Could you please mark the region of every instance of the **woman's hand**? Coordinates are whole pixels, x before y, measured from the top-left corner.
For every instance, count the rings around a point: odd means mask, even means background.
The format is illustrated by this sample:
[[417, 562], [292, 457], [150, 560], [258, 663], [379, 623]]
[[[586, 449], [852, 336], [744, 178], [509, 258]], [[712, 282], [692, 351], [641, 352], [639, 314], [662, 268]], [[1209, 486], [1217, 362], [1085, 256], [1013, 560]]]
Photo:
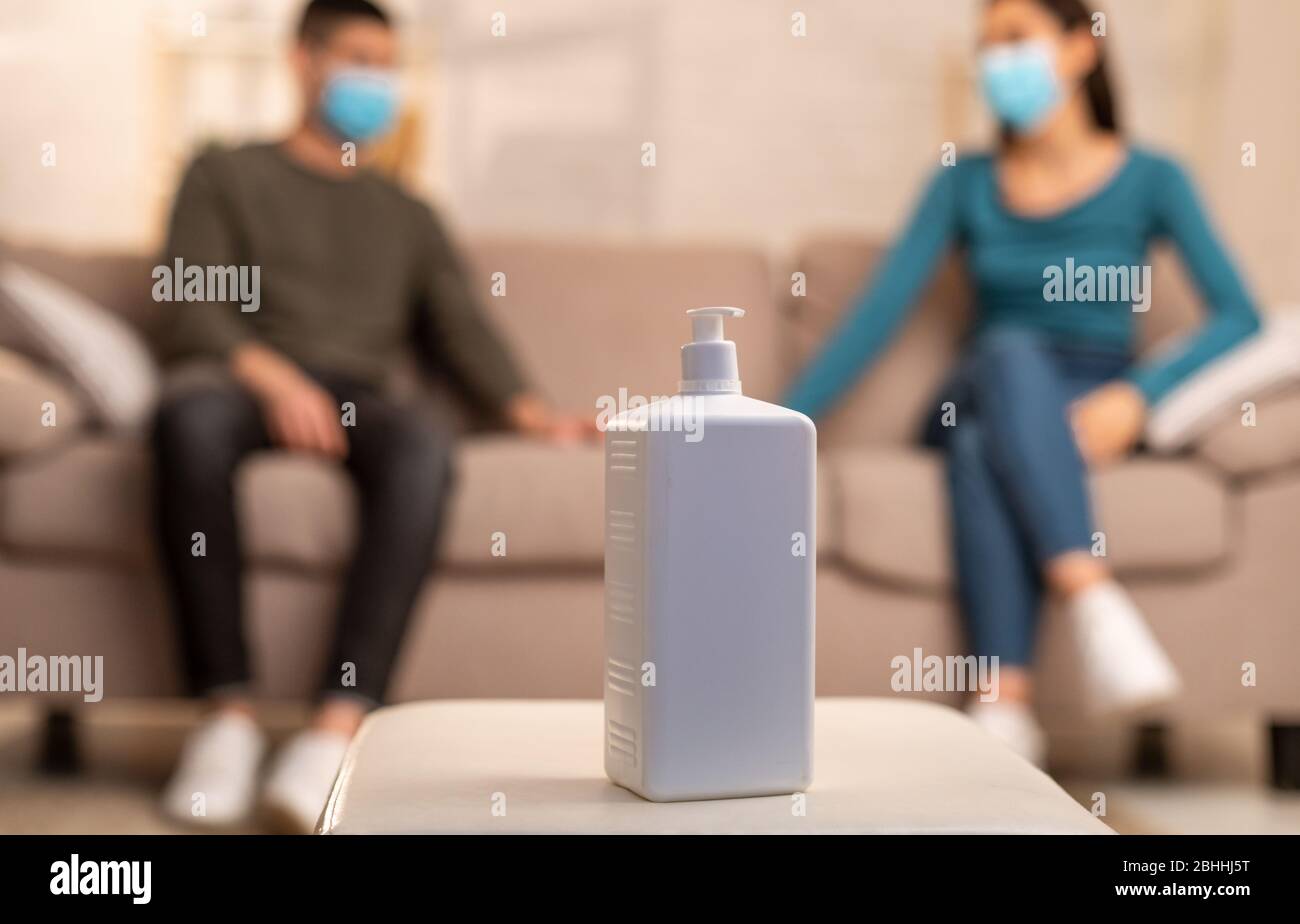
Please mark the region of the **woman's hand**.
[[558, 444], [571, 444], [594, 439], [599, 436], [594, 416], [586, 417], [579, 415], [557, 415], [543, 399], [534, 394], [524, 393], [513, 397], [506, 406], [505, 416], [509, 424], [522, 435]]
[[1140, 391], [1131, 382], [1115, 381], [1103, 385], [1086, 394], [1072, 405], [1070, 413], [1071, 423], [1080, 452], [1088, 466], [1101, 466], [1119, 459], [1133, 448], [1141, 434], [1146, 415], [1146, 402]]

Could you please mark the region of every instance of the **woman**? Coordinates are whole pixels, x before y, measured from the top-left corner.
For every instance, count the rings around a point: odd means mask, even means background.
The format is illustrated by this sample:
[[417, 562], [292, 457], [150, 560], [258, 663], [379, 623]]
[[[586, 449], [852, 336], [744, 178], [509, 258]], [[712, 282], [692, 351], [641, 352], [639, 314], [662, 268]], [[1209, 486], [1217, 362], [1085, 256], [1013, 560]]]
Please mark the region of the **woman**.
[[[1255, 331], [1259, 321], [1250, 299], [1199, 206], [1187, 177], [1173, 162], [1121, 139], [1099, 40], [1091, 34], [1091, 13], [1077, 0], [993, 0], [985, 7], [979, 65], [984, 93], [1003, 130], [999, 149], [939, 169], [905, 231], [858, 302], [786, 397], [786, 404], [815, 417], [829, 408], [885, 346], [948, 248], [962, 249], [977, 305], [972, 335], [925, 428], [925, 441], [945, 452], [960, 603], [975, 654], [1000, 658], [1000, 695], [996, 702], [971, 704], [971, 715], [1031, 760], [1042, 762], [1045, 740], [1032, 715], [1030, 665], [1040, 600], [1046, 591], [1062, 597], [1077, 629], [1084, 675], [1098, 707], [1115, 710], [1167, 698], [1177, 690], [1177, 676], [1128, 595], [1114, 582], [1104, 558], [1095, 557], [1084, 465], [1101, 466], [1128, 453], [1140, 436], [1147, 409], [1190, 374]], [[1171, 239], [1197, 283], [1212, 316], [1195, 335], [1150, 360], [1133, 361], [1134, 291], [1075, 290], [1067, 301], [1058, 283], [1071, 284], [1074, 268], [1142, 267], [1151, 241]]]

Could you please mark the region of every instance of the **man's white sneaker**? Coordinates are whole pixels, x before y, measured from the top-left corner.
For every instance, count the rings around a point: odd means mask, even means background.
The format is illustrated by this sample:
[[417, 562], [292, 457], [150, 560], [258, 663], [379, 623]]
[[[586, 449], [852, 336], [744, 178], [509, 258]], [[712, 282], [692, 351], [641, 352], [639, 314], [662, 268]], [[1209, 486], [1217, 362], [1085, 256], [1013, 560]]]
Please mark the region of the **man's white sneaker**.
[[1091, 703], [1101, 713], [1125, 712], [1173, 698], [1181, 688], [1177, 672], [1132, 599], [1116, 582], [1108, 581], [1088, 588], [1074, 597], [1068, 607], [1078, 645], [1080, 660]]
[[1045, 734], [1035, 719], [1032, 709], [1024, 703], [995, 701], [991, 702], [976, 702], [967, 705], [967, 714], [975, 722], [1035, 766], [1042, 767], [1045, 763], [1047, 747]]
[[312, 834], [330, 794], [350, 739], [343, 734], [312, 729], [297, 734], [286, 744], [274, 760], [263, 791], [261, 813], [265, 822], [279, 833]]
[[179, 762], [163, 793], [162, 806], [168, 816], [185, 823], [217, 827], [234, 825], [247, 819], [255, 801], [257, 773], [266, 748], [264, 736], [252, 719], [240, 713], [218, 712], [205, 719], [186, 739]]

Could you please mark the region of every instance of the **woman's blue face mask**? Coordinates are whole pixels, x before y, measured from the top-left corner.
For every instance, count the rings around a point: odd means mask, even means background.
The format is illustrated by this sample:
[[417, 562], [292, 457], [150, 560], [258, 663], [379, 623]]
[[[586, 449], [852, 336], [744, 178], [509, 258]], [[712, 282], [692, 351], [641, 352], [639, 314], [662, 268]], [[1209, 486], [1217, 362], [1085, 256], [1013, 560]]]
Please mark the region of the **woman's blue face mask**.
[[325, 125], [341, 139], [363, 144], [383, 135], [392, 124], [397, 114], [398, 94], [395, 78], [386, 71], [367, 68], [344, 68], [336, 71], [326, 80], [319, 103], [319, 113]]
[[1062, 98], [1061, 87], [1055, 71], [1055, 56], [1053, 44], [1044, 40], [1028, 40], [1020, 42], [990, 46], [979, 55], [979, 67], [983, 92], [990, 107], [999, 120], [1007, 124], [1018, 133], [1029, 133], [1055, 111]]

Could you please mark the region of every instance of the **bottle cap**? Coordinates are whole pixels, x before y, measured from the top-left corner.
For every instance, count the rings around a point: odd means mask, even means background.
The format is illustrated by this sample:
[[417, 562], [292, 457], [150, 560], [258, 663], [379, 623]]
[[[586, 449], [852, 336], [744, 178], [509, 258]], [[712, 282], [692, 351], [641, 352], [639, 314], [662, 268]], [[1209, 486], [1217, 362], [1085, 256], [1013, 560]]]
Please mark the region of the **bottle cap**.
[[724, 339], [724, 319], [728, 317], [738, 318], [744, 316], [744, 310], [736, 307], [706, 307], [688, 310], [687, 314], [691, 319], [693, 340], [682, 347], [682, 379], [679, 386], [680, 394], [741, 393], [736, 350], [734, 342]]

